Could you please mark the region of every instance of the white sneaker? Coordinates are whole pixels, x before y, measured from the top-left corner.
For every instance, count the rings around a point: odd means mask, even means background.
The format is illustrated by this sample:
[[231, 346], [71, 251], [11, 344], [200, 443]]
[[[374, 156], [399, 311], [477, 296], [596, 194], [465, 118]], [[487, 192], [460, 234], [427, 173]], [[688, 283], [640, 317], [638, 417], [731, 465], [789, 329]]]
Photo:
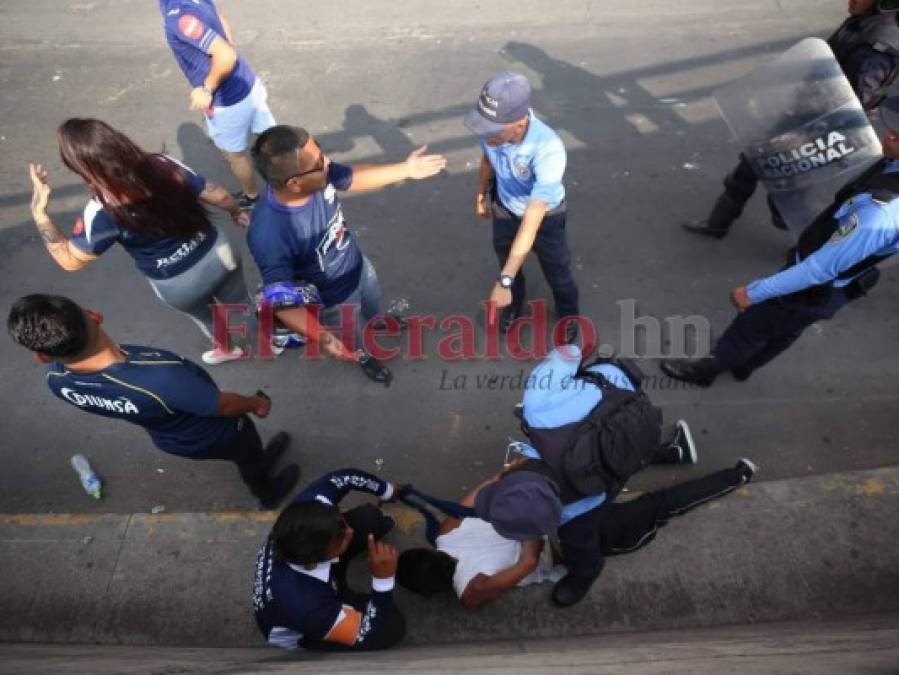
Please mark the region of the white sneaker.
[[216, 365], [243, 358], [244, 352], [241, 347], [236, 347], [229, 352], [225, 352], [215, 349], [207, 351], [202, 354], [202, 361], [209, 365]]

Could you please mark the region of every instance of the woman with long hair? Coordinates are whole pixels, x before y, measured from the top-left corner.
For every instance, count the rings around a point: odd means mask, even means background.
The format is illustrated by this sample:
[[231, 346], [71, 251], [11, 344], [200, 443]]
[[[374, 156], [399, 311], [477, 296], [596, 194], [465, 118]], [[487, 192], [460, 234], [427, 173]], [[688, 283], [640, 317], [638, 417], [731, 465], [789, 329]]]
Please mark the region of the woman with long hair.
[[[246, 227], [248, 219], [232, 196], [224, 189], [167, 155], [145, 152], [131, 140], [102, 121], [92, 119], [68, 119], [58, 129], [58, 143], [63, 163], [86, 182], [93, 195], [69, 238], [46, 214], [51, 190], [44, 167], [38, 163], [29, 166], [33, 186], [32, 215], [48, 251], [59, 266], [68, 271], [77, 271], [92, 263], [116, 242], [123, 246], [163, 303], [192, 317], [207, 337], [213, 339], [213, 303], [251, 306], [240, 263], [239, 253], [212, 223], [204, 205], [213, 205], [228, 211], [235, 225]], [[243, 357], [247, 348], [213, 342], [214, 349], [203, 353], [203, 362], [214, 364]], [[253, 312], [247, 335], [255, 335]]]

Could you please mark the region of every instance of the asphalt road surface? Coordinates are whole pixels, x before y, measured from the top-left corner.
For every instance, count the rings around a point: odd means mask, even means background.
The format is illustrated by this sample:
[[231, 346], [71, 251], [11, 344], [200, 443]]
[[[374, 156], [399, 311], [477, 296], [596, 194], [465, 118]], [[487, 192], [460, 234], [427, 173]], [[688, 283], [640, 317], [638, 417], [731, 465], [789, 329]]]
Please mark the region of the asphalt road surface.
[[[510, 358], [449, 361], [439, 358], [440, 321], [452, 315], [469, 316], [483, 345], [481, 306], [497, 273], [488, 224], [474, 217], [474, 189], [479, 150], [460, 120], [492, 72], [511, 67], [528, 75], [534, 88], [533, 107], [566, 140], [570, 238], [583, 312], [595, 322], [603, 342], [619, 349], [628, 342], [633, 316], [655, 317], [663, 328], [660, 343], [637, 339], [639, 353], [657, 357], [671, 346], [670, 317], [701, 314], [720, 332], [734, 315], [727, 296], [733, 287], [777, 270], [790, 240], [770, 226], [762, 197], [757, 195], [730, 236], [721, 242], [697, 239], [679, 229], [680, 220], [705, 216], [738, 152], [710, 96], [714, 89], [752, 71], [806, 35], [824, 35], [844, 17], [843, 2], [817, 2], [518, 2], [513, 17], [498, 4], [474, 1], [369, 3], [355, 0], [337, 4], [223, 0], [241, 52], [266, 82], [277, 120], [307, 127], [336, 161], [395, 162], [423, 143], [449, 157], [448, 170], [437, 178], [343, 199], [346, 218], [379, 271], [386, 307], [396, 302], [412, 314], [436, 317], [438, 329], [424, 338], [426, 359], [393, 359], [395, 382], [388, 390], [367, 381], [355, 366], [285, 354], [275, 361], [225, 364], [210, 370], [222, 388], [250, 393], [262, 387], [275, 401], [271, 417], [258, 425], [265, 436], [285, 428], [295, 439], [290, 455], [309, 477], [350, 464], [451, 497], [500, 465], [507, 437], [518, 432], [511, 410], [533, 361]], [[124, 0], [9, 0], [0, 9], [0, 308], [29, 292], [61, 293], [105, 312], [107, 328], [118, 341], [165, 347], [195, 359], [208, 347], [190, 320], [162, 305], [124, 252], [116, 247], [84, 272], [64, 273], [48, 258], [29, 218], [28, 161], [43, 161], [52, 173], [51, 215], [68, 230], [85, 204], [86, 189], [58, 160], [54, 128], [68, 116], [94, 116], [106, 120], [150, 149], [163, 149], [233, 189], [237, 187], [188, 104], [188, 87], [165, 44], [156, 3]], [[897, 273], [889, 269], [875, 292], [827, 323], [813, 327], [790, 352], [742, 384], [723, 376], [713, 389], [683, 388], [658, 378], [650, 392], [670, 420], [689, 419], [700, 446], [699, 467], [647, 471], [632, 481], [638, 489], [725, 466], [747, 455], [763, 466], [760, 480], [895, 464]], [[0, 512], [173, 511], [252, 509], [254, 504], [229, 463], [183, 461], [155, 450], [141, 429], [81, 413], [50, 395], [40, 368], [26, 351], [4, 338], [0, 342], [0, 403], [4, 415], [0, 454]], [[104, 478], [107, 498], [97, 503], [84, 495], [67, 460], [75, 451], [87, 454]], [[535, 260], [527, 264], [530, 298], [550, 297]], [[254, 288], [259, 275], [243, 245], [245, 274]], [[660, 377], [656, 359], [646, 358], [645, 371]]]

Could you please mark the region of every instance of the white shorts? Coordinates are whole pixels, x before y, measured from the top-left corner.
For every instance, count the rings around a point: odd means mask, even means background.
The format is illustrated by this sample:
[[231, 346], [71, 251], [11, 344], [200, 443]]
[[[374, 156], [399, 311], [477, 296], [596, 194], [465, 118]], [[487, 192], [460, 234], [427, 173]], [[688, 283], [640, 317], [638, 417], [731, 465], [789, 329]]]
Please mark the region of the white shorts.
[[230, 106], [214, 107], [212, 116], [206, 118], [208, 132], [216, 147], [225, 152], [238, 153], [245, 151], [248, 146], [248, 137], [250, 133], [258, 134], [275, 125], [276, 122], [267, 104], [267, 91], [263, 83], [257, 77], [249, 94], [242, 100]]

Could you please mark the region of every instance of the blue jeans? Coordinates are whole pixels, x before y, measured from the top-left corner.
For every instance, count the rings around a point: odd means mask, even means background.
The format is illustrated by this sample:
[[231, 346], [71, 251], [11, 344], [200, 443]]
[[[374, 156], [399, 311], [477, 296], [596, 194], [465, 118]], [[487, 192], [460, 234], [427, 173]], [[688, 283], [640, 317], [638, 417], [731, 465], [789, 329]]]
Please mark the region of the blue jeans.
[[348, 349], [360, 349], [363, 345], [363, 330], [366, 323], [371, 319], [381, 313], [381, 292], [376, 270], [369, 259], [363, 255], [363, 269], [358, 286], [339, 304], [326, 307], [321, 311], [320, 320], [323, 326], [334, 328], [341, 326], [341, 306], [352, 306], [353, 310], [354, 336], [355, 344], [348, 344], [344, 341]]
[[[579, 312], [577, 287], [570, 270], [571, 255], [567, 244], [566, 233], [566, 212], [563, 208], [544, 216], [532, 249], [537, 256], [546, 281], [552, 290], [558, 317], [577, 316]], [[521, 223], [521, 218], [508, 211], [499, 201], [494, 201], [493, 210], [493, 244], [500, 266], [504, 266], [511, 250], [512, 244]], [[512, 308], [517, 311], [521, 310], [526, 297], [525, 276], [520, 270], [512, 286]]]

